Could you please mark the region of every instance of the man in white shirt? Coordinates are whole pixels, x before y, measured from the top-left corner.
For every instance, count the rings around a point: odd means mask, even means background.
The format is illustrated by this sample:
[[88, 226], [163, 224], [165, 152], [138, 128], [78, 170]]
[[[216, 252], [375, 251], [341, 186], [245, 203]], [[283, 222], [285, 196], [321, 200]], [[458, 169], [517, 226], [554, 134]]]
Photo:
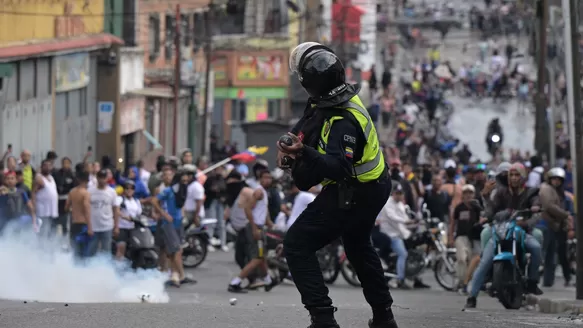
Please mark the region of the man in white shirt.
[[111, 254], [113, 236], [119, 235], [119, 209], [120, 203], [117, 197], [116, 191], [108, 185], [107, 181], [108, 173], [107, 169], [101, 169], [97, 174], [97, 186], [89, 188], [91, 207], [91, 223], [93, 231], [93, 236], [89, 242], [88, 247], [90, 256], [96, 255], [98, 249], [107, 254]]
[[187, 191], [185, 203], [183, 208], [185, 212], [187, 220], [190, 222], [194, 222], [196, 226], [200, 226], [201, 218], [205, 218], [205, 210], [204, 206], [205, 194], [205, 189], [203, 185], [195, 178], [197, 169], [194, 165], [190, 164], [185, 164], [182, 169], [184, 173], [188, 175], [191, 182], [188, 186]]
[[391, 248], [398, 255], [397, 264], [398, 287], [404, 289], [409, 289], [405, 282], [405, 277], [406, 262], [408, 254], [404, 241], [410, 237], [411, 233], [407, 227], [406, 224], [411, 222], [406, 212], [404, 202], [404, 195], [402, 187], [400, 183], [393, 183], [394, 190], [383, 209], [379, 214], [379, 219], [380, 231], [391, 238]]
[[299, 216], [316, 197], [313, 192], [315, 187], [314, 187], [308, 192], [300, 191], [292, 181], [292, 193], [296, 195], [286, 224], [286, 231], [289, 229]]

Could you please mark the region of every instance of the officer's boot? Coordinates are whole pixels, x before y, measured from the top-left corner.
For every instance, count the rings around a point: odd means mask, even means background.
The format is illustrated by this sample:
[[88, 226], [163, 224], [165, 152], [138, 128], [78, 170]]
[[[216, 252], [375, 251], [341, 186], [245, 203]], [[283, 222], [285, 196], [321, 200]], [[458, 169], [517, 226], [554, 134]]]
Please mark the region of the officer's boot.
[[318, 307], [309, 309], [311, 320], [311, 325], [307, 328], [340, 328], [336, 321], [334, 317], [334, 313], [338, 309], [334, 307]]
[[369, 328], [398, 328], [397, 324], [394, 318], [391, 307], [386, 307], [388, 308], [373, 309], [373, 318], [369, 320], [368, 324]]

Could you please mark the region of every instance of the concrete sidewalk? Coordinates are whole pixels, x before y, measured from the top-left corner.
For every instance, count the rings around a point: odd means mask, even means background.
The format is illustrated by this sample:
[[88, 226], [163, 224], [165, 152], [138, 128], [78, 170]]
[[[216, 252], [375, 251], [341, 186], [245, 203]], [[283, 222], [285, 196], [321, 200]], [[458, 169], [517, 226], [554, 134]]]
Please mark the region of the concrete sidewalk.
[[529, 297], [528, 302], [530, 304], [536, 304], [540, 312], [545, 313], [560, 314], [558, 313], [577, 314], [575, 315], [583, 314], [583, 300], [575, 300], [575, 287], [560, 287], [556, 285], [556, 286], [549, 288], [543, 288], [544, 294], [537, 297], [533, 296]]

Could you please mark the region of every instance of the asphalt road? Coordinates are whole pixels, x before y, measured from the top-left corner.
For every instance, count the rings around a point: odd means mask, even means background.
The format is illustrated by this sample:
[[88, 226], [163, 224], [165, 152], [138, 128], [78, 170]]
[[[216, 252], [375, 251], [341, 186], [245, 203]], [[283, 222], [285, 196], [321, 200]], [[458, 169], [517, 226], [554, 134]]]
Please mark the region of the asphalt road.
[[[258, 291], [243, 295], [235, 295], [227, 292], [227, 283], [239, 270], [233, 262], [233, 253], [211, 253], [201, 268], [190, 272], [198, 280], [198, 284], [168, 290], [171, 302], [163, 304], [117, 303], [81, 304], [45, 303], [14, 301], [0, 301], [0, 327], [21, 328], [69, 328], [138, 327], [142, 328], [155, 327], [179, 328], [190, 327], [250, 327], [281, 328], [306, 327], [309, 321], [307, 313], [302, 307], [299, 295], [293, 285], [280, 285], [270, 292]], [[446, 292], [437, 287], [430, 273], [426, 273], [423, 279], [434, 287], [429, 290], [407, 291], [397, 290], [393, 292], [395, 301], [394, 310], [401, 328], [442, 327], [454, 328], [521, 327], [542, 327], [553, 328], [577, 326], [582, 323], [577, 318], [549, 316], [532, 311], [506, 311], [494, 300], [486, 296], [479, 297], [477, 310], [461, 311], [465, 298], [455, 293]], [[340, 276], [338, 281], [329, 289], [338, 309], [337, 318], [342, 327], [365, 327], [370, 311], [359, 289], [348, 285]], [[561, 298], [573, 298], [573, 289], [556, 288], [546, 293]], [[233, 296], [239, 300], [234, 307], [228, 303]]]

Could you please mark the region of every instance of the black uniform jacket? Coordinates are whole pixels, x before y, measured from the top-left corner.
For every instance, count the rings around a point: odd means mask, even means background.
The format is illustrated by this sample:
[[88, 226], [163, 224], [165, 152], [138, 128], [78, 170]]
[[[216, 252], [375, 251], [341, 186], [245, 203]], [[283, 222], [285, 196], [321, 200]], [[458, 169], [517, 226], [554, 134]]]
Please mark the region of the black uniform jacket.
[[[298, 136], [306, 146], [301, 156], [296, 159], [292, 168], [292, 174], [295, 182], [299, 189], [305, 191], [327, 179], [338, 181], [349, 180], [354, 181], [355, 174], [353, 164], [361, 159], [366, 142], [363, 131], [357, 120], [346, 109], [336, 107], [342, 106], [349, 107], [345, 103], [358, 93], [360, 86], [347, 85], [346, 89], [332, 97], [316, 101], [310, 99], [303, 116], [291, 131]], [[319, 153], [317, 149], [318, 143], [323, 144], [321, 140], [321, 132], [325, 119], [334, 116], [342, 116], [342, 120], [336, 120], [330, 127], [328, 139], [325, 148], [326, 154]]]

